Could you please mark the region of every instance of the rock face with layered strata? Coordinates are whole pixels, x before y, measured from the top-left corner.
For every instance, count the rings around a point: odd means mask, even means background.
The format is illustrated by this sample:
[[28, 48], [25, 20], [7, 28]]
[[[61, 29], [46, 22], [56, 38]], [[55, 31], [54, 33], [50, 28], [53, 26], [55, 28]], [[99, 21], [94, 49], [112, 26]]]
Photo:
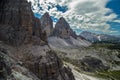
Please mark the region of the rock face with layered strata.
[[46, 32], [47, 36], [50, 36], [52, 34], [53, 30], [53, 22], [49, 14], [49, 13], [46, 12], [41, 18], [40, 21], [41, 19], [41, 26], [42, 32]]
[[[19, 78], [19, 80], [23, 80], [24, 77], [25, 79], [25, 77], [32, 80], [75, 80], [72, 71], [71, 73], [71, 69], [68, 67], [63, 66], [63, 62], [61, 60], [56, 54], [55, 52], [49, 49], [49, 50], [43, 47], [44, 48], [40, 50], [41, 52], [41, 50], [45, 51], [44, 53], [40, 52], [42, 54], [39, 54], [35, 56], [34, 54], [36, 54], [36, 53], [32, 51], [36, 50], [37, 52], [37, 48], [39, 51], [40, 47], [39, 46], [30, 46], [29, 44], [29, 48], [26, 46], [22, 47], [18, 47], [17, 52], [13, 52], [12, 55], [10, 55], [11, 51], [15, 50], [15, 51], [17, 50], [13, 48], [12, 47], [10, 51], [9, 47], [7, 50], [5, 45], [0, 44], [0, 72], [1, 70], [0, 74], [3, 74], [0, 77], [0, 78], [4, 79], [3, 78], [7, 79], [7, 77], [12, 78], [12, 77], [18, 80]], [[34, 50], [30, 50], [33, 48], [34, 47]], [[21, 77], [17, 76], [20, 75]], [[20, 54], [15, 54], [18, 53]], [[11, 78], [10, 80], [12, 80]], [[3, 46], [5, 47], [2, 47]], [[25, 47], [27, 48], [24, 48]], [[11, 56], [8, 56], [9, 55]], [[10, 75], [12, 76], [9, 76]]]
[[53, 36], [54, 36], [66, 39], [66, 38], [70, 38], [70, 36], [75, 37], [73, 38], [77, 38], [76, 34], [75, 33], [70, 27], [66, 20], [62, 17], [58, 20], [58, 21], [55, 26], [55, 28], [53, 32]]
[[46, 55], [38, 57], [39, 58], [32, 60], [34, 61], [30, 61], [26, 62], [26, 67], [27, 67], [34, 73], [42, 80], [74, 80], [74, 77], [71, 71], [71, 69], [64, 67], [62, 61], [61, 62], [60, 58], [58, 58], [55, 52], [50, 50], [51, 51], [46, 52]]
[[28, 3], [27, 0], [1, 0], [0, 7], [0, 40], [3, 40], [10, 44], [17, 45], [19, 45], [23, 43], [30, 43], [31, 40], [33, 35], [37, 36], [37, 37], [41, 38], [42, 33], [41, 30], [40, 20], [34, 17], [34, 15], [31, 9], [31, 3]]

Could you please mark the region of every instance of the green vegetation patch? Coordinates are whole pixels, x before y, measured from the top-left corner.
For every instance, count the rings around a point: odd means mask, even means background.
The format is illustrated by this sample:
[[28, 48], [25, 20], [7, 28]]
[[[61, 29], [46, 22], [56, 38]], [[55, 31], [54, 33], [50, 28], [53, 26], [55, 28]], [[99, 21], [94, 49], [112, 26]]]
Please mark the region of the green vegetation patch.
[[95, 43], [89, 47], [97, 48], [101, 48], [99, 47], [104, 48], [105, 48], [113, 50], [120, 50], [120, 44], [107, 43]]
[[96, 75], [98, 77], [105, 78], [107, 80], [120, 80], [120, 70], [116, 70], [118, 71], [115, 70], [113, 71], [109, 71], [97, 72]]

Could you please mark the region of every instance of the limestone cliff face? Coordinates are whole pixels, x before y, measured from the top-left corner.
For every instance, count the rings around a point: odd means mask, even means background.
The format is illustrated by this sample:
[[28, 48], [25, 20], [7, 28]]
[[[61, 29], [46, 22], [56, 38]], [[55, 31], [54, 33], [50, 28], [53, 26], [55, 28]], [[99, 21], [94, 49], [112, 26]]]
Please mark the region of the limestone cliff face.
[[[47, 12], [43, 17], [44, 19], [40, 21], [39, 19], [35, 18], [31, 9], [31, 7], [30, 3], [27, 2], [27, 0], [1, 0], [0, 3], [0, 80], [1, 78], [4, 80], [8, 80], [7, 78], [11, 78], [10, 80], [75, 80], [73, 75], [70, 69], [63, 66], [63, 64], [60, 58], [57, 57], [56, 53], [49, 48], [48, 45], [45, 45], [45, 43], [47, 43], [47, 36], [49, 36], [51, 32], [52, 26], [52, 20], [48, 16]], [[50, 30], [43, 29], [43, 25], [46, 29], [47, 28]], [[40, 46], [41, 42], [43, 43], [43, 46]], [[33, 56], [36, 54], [38, 56]], [[18, 46], [13, 46], [13, 45], [17, 45]], [[48, 47], [46, 48], [45, 46], [46, 46]], [[7, 66], [7, 67], [4, 66], [8, 65]], [[30, 44], [33, 43], [35, 44]], [[44, 17], [45, 15], [45, 19]], [[1, 57], [2, 55], [2, 59]]]
[[47, 36], [50, 36], [53, 31], [53, 22], [49, 14], [49, 13], [46, 12], [41, 18], [40, 21], [41, 19], [41, 24], [42, 32], [46, 32]]
[[27, 0], [1, 0], [0, 7], [0, 40], [3, 40], [7, 42], [8, 43], [15, 45], [19, 45], [23, 43], [29, 43], [31, 40], [33, 35], [38, 37], [41, 38], [42, 34], [41, 29], [40, 20], [35, 18], [33, 13], [31, 9], [31, 3], [28, 3]]
[[70, 27], [66, 20], [62, 17], [61, 17], [57, 23], [56, 22], [55, 28], [53, 32], [53, 36], [56, 36], [62, 38], [70, 38], [70, 36], [74, 37], [75, 39], [77, 37], [75, 33]]
[[33, 19], [33, 14], [30, 7], [30, 3], [26, 3], [28, 2], [24, 0], [2, 0], [0, 4], [1, 5], [0, 10], [0, 39], [12, 44], [17, 45], [22, 43], [23, 40], [24, 42], [26, 38], [29, 39], [30, 37], [30, 33], [32, 33]]
[[[75, 80], [70, 68], [68, 67], [63, 66], [63, 62], [61, 60], [56, 54], [53, 50], [49, 49], [47, 46], [41, 47], [43, 46], [38, 46], [28, 45], [15, 48], [10, 46], [6, 45], [0, 43], [0, 75], [0, 79], [3, 78], [6, 80], [9, 78], [15, 78], [13, 79], [8, 79], [11, 80], [30, 80], [28, 79], [34, 80]], [[23, 79], [26, 77], [25, 76], [29, 78], [27, 79]], [[17, 74], [20, 74], [20, 77], [18, 77], [19, 75]], [[11, 53], [12, 51], [12, 55]], [[7, 48], [9, 49], [6, 49]]]
[[37, 58], [32, 61], [27, 61], [26, 63], [26, 67], [27, 67], [34, 73], [42, 80], [74, 80], [74, 77], [71, 71], [71, 69], [64, 67], [62, 62], [58, 56], [57, 56], [55, 52], [50, 50], [51, 51], [46, 52], [44, 56], [42, 54], [41, 56]]
[[7, 25], [15, 26], [20, 27], [22, 27], [27, 28], [25, 29], [31, 32], [32, 31], [33, 23], [33, 16], [34, 18], [33, 13], [31, 9], [31, 4], [26, 1], [28, 0], [2, 0], [0, 4], [1, 6], [2, 4], [0, 14], [0, 24]]

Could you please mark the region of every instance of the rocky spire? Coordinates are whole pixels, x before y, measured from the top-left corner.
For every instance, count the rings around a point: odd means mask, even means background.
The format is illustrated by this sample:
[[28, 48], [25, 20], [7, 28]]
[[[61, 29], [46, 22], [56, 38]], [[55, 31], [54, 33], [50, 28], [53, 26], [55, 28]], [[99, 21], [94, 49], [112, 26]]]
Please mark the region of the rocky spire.
[[70, 29], [70, 25], [68, 23], [65, 19], [66, 18], [61, 17], [56, 24], [56, 26], [54, 27], [59, 28], [66, 28]]
[[71, 36], [75, 38], [76, 36], [75, 32], [70, 28], [70, 26], [66, 20], [62, 17], [58, 20], [58, 21], [55, 26], [55, 28], [53, 32], [53, 35], [58, 37], [65, 38], [69, 38]]
[[6, 1], [1, 1], [1, 4], [0, 5], [2, 5], [4, 6], [1, 6], [0, 17], [0, 23], [3, 24], [7, 25], [18, 26], [18, 25], [23, 27], [32, 32], [33, 20], [32, 21], [33, 17], [33, 13], [31, 9], [31, 4], [26, 1], [28, 0], [4, 0]]
[[48, 12], [47, 12], [41, 17], [40, 21], [41, 19], [41, 24], [42, 32], [44, 32], [45, 31], [48, 37], [49, 36], [50, 36], [53, 31], [53, 22]]
[[39, 20], [35, 18], [33, 13], [31, 9], [31, 3], [28, 3], [27, 0], [1, 0], [0, 3], [0, 40], [3, 40], [7, 42], [8, 43], [15, 45], [19, 45], [23, 43], [29, 43], [31, 41], [32, 35], [33, 34], [37, 35], [39, 38], [41, 33], [40, 26], [41, 28], [40, 24], [40, 20]]

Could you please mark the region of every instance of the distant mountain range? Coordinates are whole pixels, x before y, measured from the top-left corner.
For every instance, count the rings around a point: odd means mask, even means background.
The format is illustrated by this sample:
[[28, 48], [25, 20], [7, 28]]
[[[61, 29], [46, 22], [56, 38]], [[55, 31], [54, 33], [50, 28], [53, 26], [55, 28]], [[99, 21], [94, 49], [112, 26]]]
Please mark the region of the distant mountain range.
[[95, 42], [105, 42], [112, 43], [116, 43], [120, 42], [120, 36], [116, 36], [104, 34], [98, 34], [86, 31], [84, 31], [79, 35], [81, 36], [87, 40], [94, 43]]

